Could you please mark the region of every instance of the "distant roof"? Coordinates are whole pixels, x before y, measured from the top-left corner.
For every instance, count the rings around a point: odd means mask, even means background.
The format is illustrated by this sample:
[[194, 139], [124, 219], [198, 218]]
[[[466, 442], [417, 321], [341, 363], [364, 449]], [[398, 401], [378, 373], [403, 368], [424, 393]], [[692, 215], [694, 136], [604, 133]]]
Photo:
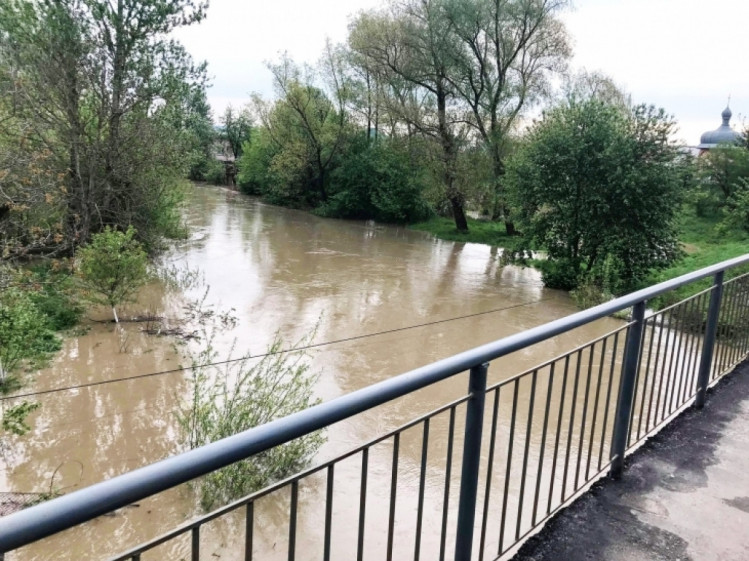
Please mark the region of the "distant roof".
[[728, 106], [721, 114], [722, 119], [722, 123], [720, 127], [712, 131], [705, 132], [701, 137], [698, 148], [703, 149], [710, 149], [721, 143], [736, 143], [741, 141], [741, 134], [733, 130], [730, 125], [730, 120], [733, 114]]

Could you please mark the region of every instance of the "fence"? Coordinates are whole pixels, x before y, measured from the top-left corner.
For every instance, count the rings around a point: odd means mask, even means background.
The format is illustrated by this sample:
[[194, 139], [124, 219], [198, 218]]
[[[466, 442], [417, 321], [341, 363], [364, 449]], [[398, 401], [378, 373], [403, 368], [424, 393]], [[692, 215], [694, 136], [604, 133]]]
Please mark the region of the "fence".
[[[520, 542], [606, 471], [616, 478], [622, 475], [624, 455], [690, 405], [703, 406], [707, 387], [745, 358], [749, 349], [749, 273], [724, 280], [726, 272], [749, 262], [749, 255], [698, 271], [418, 369], [223, 440], [140, 469], [3, 518], [0, 524], [0, 552], [10, 551], [380, 405], [450, 377], [468, 372], [468, 394], [346, 453], [126, 551], [112, 559], [204, 558], [204, 540], [214, 521], [231, 518], [242, 528], [243, 539], [235, 558], [346, 559], [494, 559], [510, 555]], [[532, 369], [487, 386], [489, 362], [629, 307], [632, 318], [615, 330]], [[649, 316], [645, 305], [650, 299], [704, 278], [712, 278], [711, 287]], [[271, 522], [258, 511], [268, 496], [282, 496], [283, 516]], [[320, 526], [311, 536], [299, 529], [301, 517]], [[403, 460], [403, 449], [416, 451], [414, 465]], [[342, 480], [347, 481], [345, 501], [336, 490]], [[372, 469], [374, 457], [389, 469]], [[443, 438], [429, 438], [437, 425]], [[307, 488], [319, 491], [308, 501]], [[274, 548], [266, 545], [271, 534]]]

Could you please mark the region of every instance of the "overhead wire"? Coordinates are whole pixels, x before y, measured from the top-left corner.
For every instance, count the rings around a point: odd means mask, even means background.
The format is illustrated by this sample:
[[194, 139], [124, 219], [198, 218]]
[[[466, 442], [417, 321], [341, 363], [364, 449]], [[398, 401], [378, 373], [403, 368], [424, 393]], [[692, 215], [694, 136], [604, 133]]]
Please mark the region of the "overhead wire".
[[185, 366], [180, 366], [176, 368], [124, 377], [110, 379], [38, 391], [0, 397], [0, 401], [33, 397], [105, 385], [115, 383], [144, 379], [201, 368], [220, 366], [246, 360], [260, 359], [265, 357], [287, 353], [304, 351], [344, 343], [440, 324], [491, 314], [545, 302], [551, 298], [542, 298], [542, 299], [530, 301], [499, 308], [412, 325], [318, 343], [311, 344], [254, 355], [250, 355], [204, 364]]

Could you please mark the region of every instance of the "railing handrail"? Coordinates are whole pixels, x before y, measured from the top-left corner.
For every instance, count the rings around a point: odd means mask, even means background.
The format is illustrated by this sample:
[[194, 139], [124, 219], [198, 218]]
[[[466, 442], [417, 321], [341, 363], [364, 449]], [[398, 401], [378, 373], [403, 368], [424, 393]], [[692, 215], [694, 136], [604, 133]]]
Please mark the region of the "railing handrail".
[[669, 291], [749, 262], [749, 254], [742, 256], [666, 281], [597, 306], [475, 348], [388, 379], [288, 416], [132, 471], [5, 517], [0, 520], [0, 552], [10, 551], [196, 478], [263, 451], [290, 441], [428, 386], [485, 363], [658, 296]]

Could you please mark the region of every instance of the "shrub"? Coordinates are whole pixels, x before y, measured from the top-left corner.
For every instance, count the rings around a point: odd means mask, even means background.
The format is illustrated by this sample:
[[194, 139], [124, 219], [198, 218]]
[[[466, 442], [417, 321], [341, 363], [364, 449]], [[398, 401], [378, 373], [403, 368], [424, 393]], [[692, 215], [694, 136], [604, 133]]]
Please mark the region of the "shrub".
[[78, 251], [79, 260], [78, 273], [85, 291], [85, 296], [91, 303], [111, 306], [115, 322], [119, 322], [115, 306], [132, 300], [137, 291], [147, 281], [147, 256], [140, 243], [135, 240], [135, 230], [131, 227], [124, 233], [107, 227], [104, 231], [93, 236], [90, 244]]
[[[183, 440], [189, 448], [196, 448], [310, 407], [318, 403], [311, 393], [318, 377], [310, 373], [305, 353], [301, 351], [285, 352], [281, 339], [277, 335], [260, 361], [252, 364], [249, 356], [221, 368], [208, 365], [215, 362], [216, 354], [210, 345], [193, 360], [192, 390], [189, 402], [184, 403], [178, 415]], [[323, 434], [316, 432], [217, 470], [199, 480], [197, 484], [202, 507], [207, 510], [258, 490], [303, 468], [312, 458], [324, 441]], [[303, 346], [311, 340], [311, 334], [295, 346]]]

